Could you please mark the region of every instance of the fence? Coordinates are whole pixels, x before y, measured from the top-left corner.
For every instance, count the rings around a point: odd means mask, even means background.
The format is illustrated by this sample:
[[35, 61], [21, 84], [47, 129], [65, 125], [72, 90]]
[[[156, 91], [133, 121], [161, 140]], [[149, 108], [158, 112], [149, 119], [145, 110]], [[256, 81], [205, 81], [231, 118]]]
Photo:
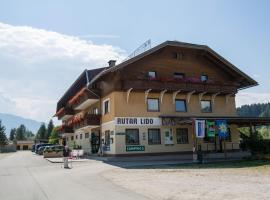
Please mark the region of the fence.
[[17, 152], [16, 151], [16, 145], [12, 144], [12, 145], [1, 146], [0, 149], [0, 153]]

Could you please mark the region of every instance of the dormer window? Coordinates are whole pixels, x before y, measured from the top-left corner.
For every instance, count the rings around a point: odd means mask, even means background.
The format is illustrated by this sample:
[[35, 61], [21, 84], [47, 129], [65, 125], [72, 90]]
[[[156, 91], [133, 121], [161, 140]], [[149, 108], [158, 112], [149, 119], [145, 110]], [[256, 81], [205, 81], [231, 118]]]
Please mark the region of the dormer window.
[[208, 80], [208, 76], [206, 75], [201, 75], [200, 81], [201, 80], [203, 82], [207, 82]]
[[175, 72], [173, 76], [175, 80], [176, 79], [184, 79], [185, 78], [185, 74], [183, 73], [181, 73]]
[[148, 78], [151, 79], [155, 79], [156, 77], [156, 72], [154, 71], [148, 71]]

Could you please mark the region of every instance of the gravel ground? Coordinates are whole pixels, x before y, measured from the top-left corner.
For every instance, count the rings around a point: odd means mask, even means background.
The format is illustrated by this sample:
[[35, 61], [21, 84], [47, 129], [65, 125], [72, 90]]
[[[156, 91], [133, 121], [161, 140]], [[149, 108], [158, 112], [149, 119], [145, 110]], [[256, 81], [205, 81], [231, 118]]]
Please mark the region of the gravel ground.
[[181, 166], [153, 168], [151, 169], [126, 169], [120, 168], [108, 171], [102, 175], [109, 180], [120, 186], [136, 192], [152, 199], [179, 199], [183, 200], [196, 199], [216, 199], [214, 200], [220, 199], [224, 200], [228, 199], [233, 200], [243, 199], [247, 200], [260, 199], [269, 199], [270, 193], [270, 165], [265, 163], [257, 166], [229, 165], [225, 164], [225, 168], [222, 164], [215, 166], [207, 165], [201, 168], [190, 166], [183, 167]]

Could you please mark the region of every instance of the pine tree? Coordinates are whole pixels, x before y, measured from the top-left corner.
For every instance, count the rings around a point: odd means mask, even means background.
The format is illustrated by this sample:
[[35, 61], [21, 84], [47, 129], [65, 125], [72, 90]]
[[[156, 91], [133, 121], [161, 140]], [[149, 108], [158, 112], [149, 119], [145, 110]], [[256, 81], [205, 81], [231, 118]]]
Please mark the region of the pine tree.
[[10, 133], [9, 140], [12, 141], [15, 139], [16, 133], [16, 128], [14, 128], [10, 130]]
[[5, 132], [5, 128], [6, 127], [2, 126], [2, 122], [0, 119], [0, 146], [8, 145], [7, 144], [7, 138]]
[[36, 138], [39, 139], [47, 139], [46, 136], [46, 128], [45, 123], [42, 123], [37, 133]]
[[46, 135], [46, 139], [49, 139], [51, 135], [54, 128], [54, 125], [52, 120], [50, 120], [48, 125], [47, 128]]
[[25, 140], [26, 138], [26, 128], [22, 123], [16, 130], [16, 140]]
[[50, 136], [49, 141], [49, 143], [54, 144], [58, 144], [59, 140], [58, 132], [57, 131], [57, 127], [53, 128], [53, 129]]

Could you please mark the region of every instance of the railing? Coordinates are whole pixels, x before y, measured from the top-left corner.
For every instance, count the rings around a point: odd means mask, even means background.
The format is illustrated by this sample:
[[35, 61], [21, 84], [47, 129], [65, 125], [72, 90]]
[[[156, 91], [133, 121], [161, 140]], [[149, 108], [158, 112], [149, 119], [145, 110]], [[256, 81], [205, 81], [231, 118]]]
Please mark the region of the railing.
[[74, 112], [72, 108], [70, 107], [64, 107], [63, 109], [62, 107], [62, 111], [58, 114], [58, 119], [62, 119], [64, 116], [69, 115], [71, 116], [74, 115]]
[[58, 131], [58, 135], [61, 136], [66, 133], [74, 133], [74, 131], [72, 127], [64, 125], [63, 124], [61, 128], [60, 126], [60, 129]]
[[76, 101], [73, 102], [72, 107], [75, 108], [79, 106], [87, 100], [90, 99], [98, 99], [98, 97], [94, 94], [89, 91], [85, 90], [87, 91], [82, 92], [84, 93], [82, 94], [81, 95], [77, 97]]
[[237, 91], [237, 85], [235, 84], [229, 84], [223, 83], [225, 84], [210, 82], [199, 82], [184, 80], [161, 80], [163, 79], [156, 80], [142, 79], [140, 80], [122, 80], [122, 89], [127, 91], [130, 87], [131, 88], [139, 90], [145, 90], [147, 89], [158, 90], [158, 91], [166, 89], [169, 90], [179, 90], [186, 91], [186, 92], [195, 90], [197, 92], [202, 92], [215, 93], [219, 92], [225, 94], [236, 93]]
[[100, 125], [100, 121], [101, 115], [91, 114], [87, 114], [81, 121], [73, 125], [73, 126], [75, 130], [78, 129], [88, 126], [98, 126]]

